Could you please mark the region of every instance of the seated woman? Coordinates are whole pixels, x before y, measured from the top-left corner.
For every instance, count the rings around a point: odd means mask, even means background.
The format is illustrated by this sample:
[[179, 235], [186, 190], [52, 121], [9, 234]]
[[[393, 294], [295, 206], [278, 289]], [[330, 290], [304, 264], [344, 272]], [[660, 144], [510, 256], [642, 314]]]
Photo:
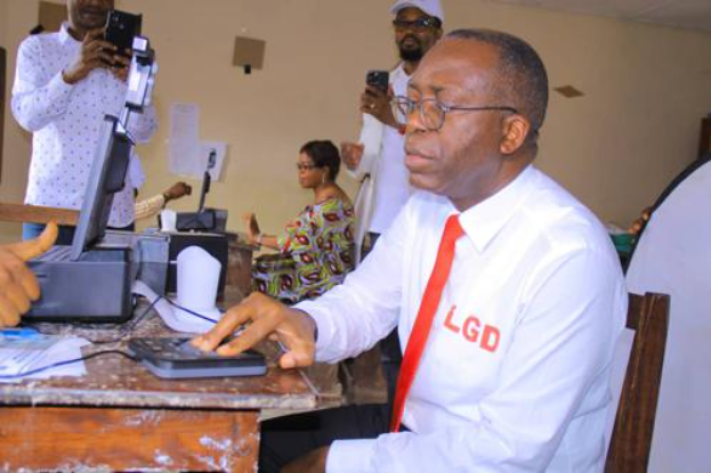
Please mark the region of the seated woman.
[[283, 233], [278, 236], [266, 235], [260, 232], [254, 213], [245, 214], [244, 218], [248, 228], [248, 237], [251, 243], [280, 251], [275, 255], [265, 255], [256, 259], [252, 271], [254, 289], [289, 303], [317, 297], [344, 280], [347, 273], [353, 269], [353, 259], [351, 254], [353, 246], [354, 210], [351, 202], [346, 194], [335, 182], [340, 166], [339, 151], [331, 141], [310, 141], [301, 147], [297, 162], [299, 183], [303, 188], [313, 190], [314, 202], [301, 211], [294, 220], [288, 223]]

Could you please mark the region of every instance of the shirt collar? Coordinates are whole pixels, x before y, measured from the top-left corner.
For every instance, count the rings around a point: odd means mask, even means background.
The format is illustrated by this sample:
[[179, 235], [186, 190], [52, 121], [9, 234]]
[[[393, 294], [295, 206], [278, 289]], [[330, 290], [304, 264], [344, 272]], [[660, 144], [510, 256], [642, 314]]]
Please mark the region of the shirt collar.
[[405, 72], [404, 67], [404, 62], [400, 62], [397, 67], [393, 70], [392, 69], [391, 73], [394, 79], [401, 77], [409, 79], [410, 76]]
[[473, 242], [478, 252], [483, 252], [488, 245], [516, 212], [531, 189], [538, 171], [530, 164], [511, 182], [505, 187], [487, 199], [461, 213], [460, 222], [467, 235]]
[[60, 28], [59, 33], [59, 39], [62, 44], [70, 44], [74, 43], [79, 44], [81, 43], [75, 39], [70, 35], [68, 30], [69, 28], [68, 22], [63, 22]]

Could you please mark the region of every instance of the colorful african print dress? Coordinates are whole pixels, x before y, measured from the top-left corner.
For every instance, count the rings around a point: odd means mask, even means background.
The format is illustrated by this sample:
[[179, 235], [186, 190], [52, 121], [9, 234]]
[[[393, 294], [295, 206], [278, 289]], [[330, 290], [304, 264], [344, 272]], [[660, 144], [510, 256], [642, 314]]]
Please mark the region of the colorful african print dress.
[[317, 297], [343, 281], [345, 277], [354, 267], [352, 254], [353, 246], [354, 211], [352, 205], [337, 197], [332, 197], [321, 203], [307, 206], [293, 221], [288, 224], [283, 234], [277, 237], [280, 253], [260, 256], [255, 261], [252, 271], [253, 289], [264, 293], [288, 303]]

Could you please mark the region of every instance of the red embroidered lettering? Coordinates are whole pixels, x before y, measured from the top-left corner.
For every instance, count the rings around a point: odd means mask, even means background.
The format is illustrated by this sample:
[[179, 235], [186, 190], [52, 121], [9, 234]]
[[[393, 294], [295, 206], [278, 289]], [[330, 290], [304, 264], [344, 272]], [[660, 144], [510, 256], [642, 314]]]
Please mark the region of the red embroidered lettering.
[[469, 341], [473, 343], [477, 342], [479, 335], [479, 330], [478, 330], [481, 326], [479, 319], [473, 316], [469, 316], [465, 321], [463, 327], [463, 336]]
[[455, 333], [459, 333], [460, 331], [460, 327], [454, 324], [452, 321], [453, 316], [456, 309], [456, 305], [453, 305], [447, 314], [444, 325], [447, 328]]
[[482, 331], [482, 324], [479, 318], [473, 315], [466, 318], [461, 326], [455, 320], [456, 305], [452, 305], [445, 318], [444, 327], [456, 334], [461, 334], [469, 343], [478, 343], [481, 349], [494, 353], [497, 349], [500, 341], [500, 332], [498, 328], [487, 324], [484, 325]]
[[495, 352], [498, 346], [500, 338], [500, 333], [498, 329], [490, 325], [485, 325], [484, 331], [482, 335], [481, 348], [491, 352]]

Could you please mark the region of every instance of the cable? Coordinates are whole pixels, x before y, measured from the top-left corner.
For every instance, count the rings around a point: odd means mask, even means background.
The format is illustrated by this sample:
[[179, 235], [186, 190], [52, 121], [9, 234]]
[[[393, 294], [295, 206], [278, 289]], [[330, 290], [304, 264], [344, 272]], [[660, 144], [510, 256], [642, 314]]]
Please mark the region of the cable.
[[158, 302], [164, 297], [158, 295], [150, 304], [141, 314], [136, 317], [127, 325], [120, 330], [118, 338], [111, 340], [101, 340], [99, 341], [89, 340], [91, 343], [99, 345], [106, 344], [117, 343], [124, 340], [130, 333], [155, 307]]
[[0, 375], [0, 379], [17, 379], [43, 372], [49, 369], [63, 366], [92, 359], [104, 355], [109, 355], [113, 354], [122, 356], [132, 361], [137, 362], [138, 360], [133, 356], [125, 352], [118, 350], [107, 350], [103, 351], [97, 352], [78, 358], [71, 359], [37, 368], [26, 372], [10, 375]]
[[182, 310], [187, 313], [193, 316], [206, 321], [213, 324], [217, 324], [217, 321], [216, 321], [201, 314], [184, 307], [171, 300], [166, 298], [165, 300], [172, 306]]

